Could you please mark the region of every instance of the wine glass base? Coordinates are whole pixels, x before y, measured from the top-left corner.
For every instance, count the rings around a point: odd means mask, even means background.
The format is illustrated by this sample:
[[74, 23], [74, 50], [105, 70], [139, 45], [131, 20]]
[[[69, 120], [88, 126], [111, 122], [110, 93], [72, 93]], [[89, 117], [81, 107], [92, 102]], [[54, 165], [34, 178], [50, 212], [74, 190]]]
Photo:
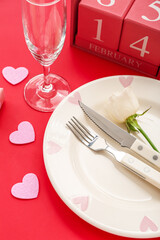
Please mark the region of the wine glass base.
[[57, 106], [70, 92], [70, 88], [67, 82], [61, 77], [55, 74], [49, 74], [49, 78], [50, 84], [46, 87], [44, 87], [44, 76], [45, 75], [41, 74], [37, 76], [36, 76], [29, 81], [26, 85], [24, 89], [24, 97], [29, 106], [30, 106], [36, 110], [44, 112], [52, 112]]

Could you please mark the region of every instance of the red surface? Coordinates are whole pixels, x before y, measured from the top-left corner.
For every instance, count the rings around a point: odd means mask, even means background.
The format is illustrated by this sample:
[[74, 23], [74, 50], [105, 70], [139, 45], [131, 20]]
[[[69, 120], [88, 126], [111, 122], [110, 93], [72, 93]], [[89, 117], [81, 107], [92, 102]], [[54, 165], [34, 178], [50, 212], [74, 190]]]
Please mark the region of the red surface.
[[[50, 184], [44, 165], [42, 148], [44, 132], [51, 113], [42, 113], [34, 110], [29, 107], [24, 100], [23, 95], [23, 90], [25, 85], [29, 79], [42, 71], [41, 67], [33, 58], [29, 52], [25, 43], [22, 29], [21, 18], [21, 5], [19, 0], [1, 0], [0, 5], [0, 64], [1, 72], [4, 67], [9, 66], [16, 68], [22, 66], [28, 68], [29, 72], [29, 76], [22, 82], [14, 86], [10, 84], [0, 74], [0, 87], [4, 87], [5, 97], [5, 101], [0, 112], [0, 188], [1, 192], [0, 203], [0, 239], [3, 240], [63, 240], [87, 240], [126, 239], [102, 231], [95, 228], [78, 217], [64, 204]], [[51, 71], [61, 75], [68, 80], [72, 90], [88, 82], [98, 78], [114, 75], [129, 74], [140, 74], [121, 66], [104, 60], [74, 48], [70, 48], [69, 37], [69, 21], [68, 22], [67, 35], [66, 42], [61, 54], [56, 62], [52, 66]], [[14, 198], [11, 194], [11, 187], [16, 183], [21, 181], [23, 176], [28, 173], [35, 173], [39, 179], [40, 187], [39, 195], [36, 199], [28, 200], [22, 200]], [[18, 125], [21, 121], [28, 121], [33, 125], [36, 134], [36, 138], [35, 142], [24, 145], [15, 145], [8, 141], [10, 133], [16, 130]], [[68, 1], [68, 20], [70, 19], [70, 1]]]

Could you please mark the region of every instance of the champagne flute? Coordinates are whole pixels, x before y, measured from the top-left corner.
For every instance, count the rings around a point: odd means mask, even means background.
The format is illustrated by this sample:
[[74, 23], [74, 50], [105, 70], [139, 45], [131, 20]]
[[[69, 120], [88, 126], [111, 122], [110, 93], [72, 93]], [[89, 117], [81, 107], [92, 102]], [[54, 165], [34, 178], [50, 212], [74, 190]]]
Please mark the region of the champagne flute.
[[32, 78], [26, 85], [24, 91], [24, 96], [27, 103], [33, 108], [40, 111], [47, 112], [52, 112], [65, 96], [69, 95], [70, 88], [66, 80], [64, 80], [61, 76], [54, 74], [50, 74], [50, 67], [55, 60], [56, 60], [62, 49], [64, 44], [66, 32], [66, 0], [22, 0], [22, 19], [25, 39], [27, 44], [28, 48], [33, 56], [43, 67], [43, 74], [38, 75]]

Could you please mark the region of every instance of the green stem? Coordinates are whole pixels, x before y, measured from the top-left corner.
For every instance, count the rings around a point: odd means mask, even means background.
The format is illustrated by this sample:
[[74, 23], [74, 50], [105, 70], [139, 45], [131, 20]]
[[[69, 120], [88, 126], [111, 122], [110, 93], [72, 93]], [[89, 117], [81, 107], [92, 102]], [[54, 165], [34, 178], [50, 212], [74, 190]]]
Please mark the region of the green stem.
[[145, 137], [148, 142], [152, 147], [155, 151], [160, 152], [158, 150], [148, 136], [138, 124], [137, 130], [138, 129], [140, 133], [141, 131], [141, 134]]
[[138, 114], [136, 113], [130, 116], [126, 119], [125, 123], [127, 127], [127, 129], [129, 132], [132, 131], [136, 131], [138, 130], [145, 138], [151, 146], [155, 151], [159, 152], [158, 150], [153, 143], [146, 133], [145, 133], [138, 123], [136, 119], [136, 118], [145, 114], [150, 108], [148, 109], [141, 114]]

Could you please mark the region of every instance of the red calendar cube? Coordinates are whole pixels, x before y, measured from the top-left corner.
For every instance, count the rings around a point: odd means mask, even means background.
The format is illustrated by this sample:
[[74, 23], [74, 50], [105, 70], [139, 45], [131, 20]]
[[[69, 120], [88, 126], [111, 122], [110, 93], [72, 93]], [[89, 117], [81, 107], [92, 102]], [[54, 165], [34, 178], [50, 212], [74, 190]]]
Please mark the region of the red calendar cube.
[[136, 0], [125, 18], [123, 28], [119, 51], [147, 62], [151, 63], [155, 65], [160, 65], [160, 1], [150, 0]]
[[119, 45], [119, 41], [123, 22], [123, 20], [129, 9], [134, 1], [135, 0], [125, 0], [121, 1], [115, 0], [81, 0], [79, 4], [78, 15], [78, 31], [77, 36], [84, 39], [98, 44], [102, 46], [109, 47], [115, 50], [117, 50]]

